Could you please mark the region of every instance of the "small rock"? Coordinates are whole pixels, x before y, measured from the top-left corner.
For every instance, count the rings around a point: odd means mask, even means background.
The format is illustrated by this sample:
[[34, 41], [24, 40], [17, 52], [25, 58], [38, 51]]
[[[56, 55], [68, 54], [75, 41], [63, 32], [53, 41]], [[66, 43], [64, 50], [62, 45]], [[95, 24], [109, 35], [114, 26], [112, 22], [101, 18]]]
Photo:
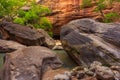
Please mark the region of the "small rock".
[[56, 50], [63, 50], [62, 44], [60, 40], [55, 40], [55, 46], [51, 49]]
[[71, 77], [68, 76], [64, 74], [59, 74], [55, 76], [54, 79], [55, 80], [71, 80]]
[[110, 68], [102, 66], [100, 66], [96, 68], [96, 75], [97, 79], [106, 80], [114, 80], [114, 74], [112, 70]]
[[120, 80], [120, 73], [117, 71], [113, 71], [114, 73], [115, 80]]
[[68, 71], [65, 71], [64, 74], [70, 77], [72, 76], [72, 73]]
[[91, 71], [86, 71], [88, 72], [84, 72], [89, 76], [94, 76], [95, 73]]
[[84, 70], [83, 66], [78, 66], [74, 68], [73, 68], [71, 72], [72, 76], [76, 76], [78, 72], [78, 71], [83, 70]]
[[112, 71], [113, 70], [116, 70], [120, 72], [120, 66], [111, 66]]
[[77, 76], [76, 74], [77, 79], [81, 79], [84, 78], [85, 74], [85, 72], [83, 71], [78, 71]]
[[90, 69], [92, 69], [98, 66], [102, 66], [102, 63], [98, 62], [99, 61], [95, 61], [90, 65]]

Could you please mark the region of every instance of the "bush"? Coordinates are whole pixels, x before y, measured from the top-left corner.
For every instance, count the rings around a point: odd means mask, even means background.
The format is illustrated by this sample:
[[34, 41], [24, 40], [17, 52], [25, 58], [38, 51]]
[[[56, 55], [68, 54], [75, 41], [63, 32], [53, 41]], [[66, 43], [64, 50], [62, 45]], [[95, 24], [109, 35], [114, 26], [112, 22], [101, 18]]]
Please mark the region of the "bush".
[[25, 25], [25, 19], [23, 18], [15, 18], [14, 21], [14, 23], [21, 24], [21, 25]]
[[82, 8], [84, 8], [92, 6], [92, 4], [91, 0], [83, 0], [82, 3]]
[[29, 25], [33, 26], [38, 29], [39, 28], [41, 28], [45, 30], [49, 33], [51, 34], [52, 32], [51, 33], [52, 26], [50, 21], [45, 17], [44, 16], [49, 13], [51, 12], [48, 8], [39, 4], [35, 4], [33, 1], [30, 5], [29, 3], [30, 9], [27, 11], [20, 9], [17, 13], [17, 17], [14, 18], [14, 23], [25, 25]]
[[0, 0], [0, 12], [1, 10], [0, 14], [1, 18], [4, 17], [6, 17], [10, 19], [11, 21], [12, 19], [15, 15], [19, 8], [24, 5], [25, 1], [26, 0]]
[[105, 14], [105, 17], [104, 22], [105, 22], [107, 23], [112, 22], [117, 19], [120, 18], [120, 15], [119, 14], [115, 12], [110, 12], [112, 13]]
[[100, 9], [103, 10], [106, 8], [106, 4], [105, 6], [103, 3], [99, 3], [101, 4], [98, 4], [94, 11], [97, 12], [101, 11], [100, 10]]

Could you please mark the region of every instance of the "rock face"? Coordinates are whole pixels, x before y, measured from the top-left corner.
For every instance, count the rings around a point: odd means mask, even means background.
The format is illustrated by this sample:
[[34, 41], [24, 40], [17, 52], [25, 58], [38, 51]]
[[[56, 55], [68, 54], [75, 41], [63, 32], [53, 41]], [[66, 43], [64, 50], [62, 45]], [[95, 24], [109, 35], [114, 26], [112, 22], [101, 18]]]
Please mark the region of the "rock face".
[[0, 40], [0, 53], [9, 53], [19, 49], [20, 49], [27, 47], [16, 42], [12, 41]]
[[45, 37], [36, 30], [32, 29], [29, 27], [16, 24], [15, 24], [8, 22], [1, 22], [0, 25], [0, 32], [2, 36], [3, 39], [7, 39], [16, 41], [25, 45], [31, 46], [34, 45], [44, 45]]
[[1, 79], [2, 80], [42, 80], [42, 77], [47, 68], [50, 67], [53, 69], [55, 69], [61, 66], [62, 63], [61, 62], [55, 54], [50, 50], [44, 47], [36, 46], [30, 46], [32, 47], [28, 47], [20, 50], [15, 51], [11, 53], [8, 53], [6, 56], [6, 58], [2, 72]]
[[[101, 14], [99, 12], [95, 12], [95, 10], [96, 6], [94, 2], [93, 2], [92, 6], [85, 8], [81, 8], [82, 2], [84, 0], [40, 0], [43, 5], [47, 6], [51, 9], [53, 13], [49, 16], [48, 17], [52, 23], [53, 25], [53, 29], [54, 35], [58, 35], [60, 34], [61, 26], [64, 26], [62, 25], [66, 24], [72, 20], [84, 18], [92, 18], [98, 20], [102, 20]], [[107, 9], [103, 10], [103, 14], [104, 12], [105, 14], [111, 12], [115, 12], [119, 13], [120, 5], [120, 3], [113, 3], [112, 7], [110, 8], [105, 8]]]
[[120, 24], [108, 24], [97, 22], [91, 19], [86, 18], [84, 19], [80, 19], [72, 21], [69, 23], [63, 26], [61, 32], [60, 37], [61, 35], [61, 39], [63, 46], [63, 47], [67, 52], [69, 56], [75, 60], [78, 65], [81, 65], [88, 66], [94, 61], [99, 61], [103, 63], [105, 65], [120, 65], [120, 33]]

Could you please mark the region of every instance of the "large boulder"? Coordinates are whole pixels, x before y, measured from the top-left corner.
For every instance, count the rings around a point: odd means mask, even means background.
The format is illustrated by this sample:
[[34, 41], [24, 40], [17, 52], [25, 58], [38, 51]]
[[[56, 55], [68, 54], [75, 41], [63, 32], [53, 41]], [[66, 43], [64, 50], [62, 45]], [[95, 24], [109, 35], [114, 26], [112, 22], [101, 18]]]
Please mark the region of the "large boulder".
[[24, 26], [16, 24], [10, 22], [2, 21], [0, 24], [0, 32], [2, 36], [3, 39], [7, 39], [16, 41], [25, 45], [31, 46], [34, 45], [44, 45], [45, 37], [36, 30], [34, 29], [29, 28], [31, 27], [25, 26]]
[[120, 65], [120, 24], [115, 23], [111, 24], [109, 24], [97, 22], [91, 19], [85, 18], [86, 19], [82, 19], [74, 20], [67, 24], [63, 26], [62, 27], [61, 34], [60, 34], [63, 47], [67, 52], [69, 56], [75, 60], [78, 65], [81, 65], [88, 66], [94, 61], [99, 61], [103, 63], [105, 65]]
[[42, 80], [42, 77], [45, 72], [48, 68], [48, 67], [54, 69], [59, 68], [61, 65], [62, 64], [58, 57], [50, 50], [44, 47], [36, 46], [32, 46], [30, 47], [24, 48], [13, 52], [6, 55], [6, 59], [3, 67], [1, 76], [1, 80]]
[[0, 53], [7, 53], [12, 52], [19, 49], [20, 49], [27, 47], [23, 45], [13, 41], [1, 40], [0, 38]]

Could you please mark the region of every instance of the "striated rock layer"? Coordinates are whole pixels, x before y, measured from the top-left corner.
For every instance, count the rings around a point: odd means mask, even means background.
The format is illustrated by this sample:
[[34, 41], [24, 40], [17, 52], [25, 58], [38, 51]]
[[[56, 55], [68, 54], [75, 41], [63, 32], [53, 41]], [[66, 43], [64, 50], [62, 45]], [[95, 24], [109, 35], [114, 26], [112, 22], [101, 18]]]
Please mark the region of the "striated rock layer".
[[97, 22], [91, 19], [85, 18], [87, 19], [82, 19], [74, 20], [67, 24], [62, 27], [61, 34], [60, 34], [63, 47], [67, 52], [70, 57], [72, 57], [75, 62], [79, 65], [89, 66], [93, 61], [99, 61], [103, 63], [105, 65], [109, 65], [107, 66], [114, 65], [120, 65], [120, 33], [120, 24], [108, 24]]
[[38, 32], [37, 31], [37, 30], [32, 29], [29, 27], [16, 24], [14, 24], [10, 22], [4, 22], [4, 21], [0, 23], [0, 32], [2, 36], [3, 39], [7, 39], [16, 41], [25, 45], [31, 46], [32, 45], [40, 45], [44, 44], [45, 39], [43, 35]]
[[[54, 35], [58, 35], [60, 34], [61, 26], [71, 21], [72, 20], [84, 18], [92, 18], [98, 20], [100, 20], [101, 22], [102, 18], [102, 17], [100, 13], [99, 12], [95, 12], [95, 10], [96, 6], [94, 2], [93, 1], [92, 6], [84, 8], [81, 8], [82, 2], [82, 0], [41, 0], [41, 3], [44, 5], [49, 7], [52, 11], [51, 15], [49, 16], [48, 17], [52, 23], [53, 25], [53, 29]], [[103, 10], [103, 14], [104, 12], [105, 14], [111, 12], [115, 12], [119, 13], [120, 5], [120, 3], [113, 3], [113, 7], [112, 5], [111, 8], [107, 8]]]
[[30, 46], [35, 46], [42, 45], [50, 48], [54, 47], [55, 43], [53, 39], [46, 33], [48, 32], [46, 32], [42, 29], [39, 30], [33, 29], [30, 27], [17, 24], [15, 24], [11, 22], [2, 21], [1, 23], [0, 21], [0, 35], [2, 39], [11, 40], [13, 40], [25, 45]]

